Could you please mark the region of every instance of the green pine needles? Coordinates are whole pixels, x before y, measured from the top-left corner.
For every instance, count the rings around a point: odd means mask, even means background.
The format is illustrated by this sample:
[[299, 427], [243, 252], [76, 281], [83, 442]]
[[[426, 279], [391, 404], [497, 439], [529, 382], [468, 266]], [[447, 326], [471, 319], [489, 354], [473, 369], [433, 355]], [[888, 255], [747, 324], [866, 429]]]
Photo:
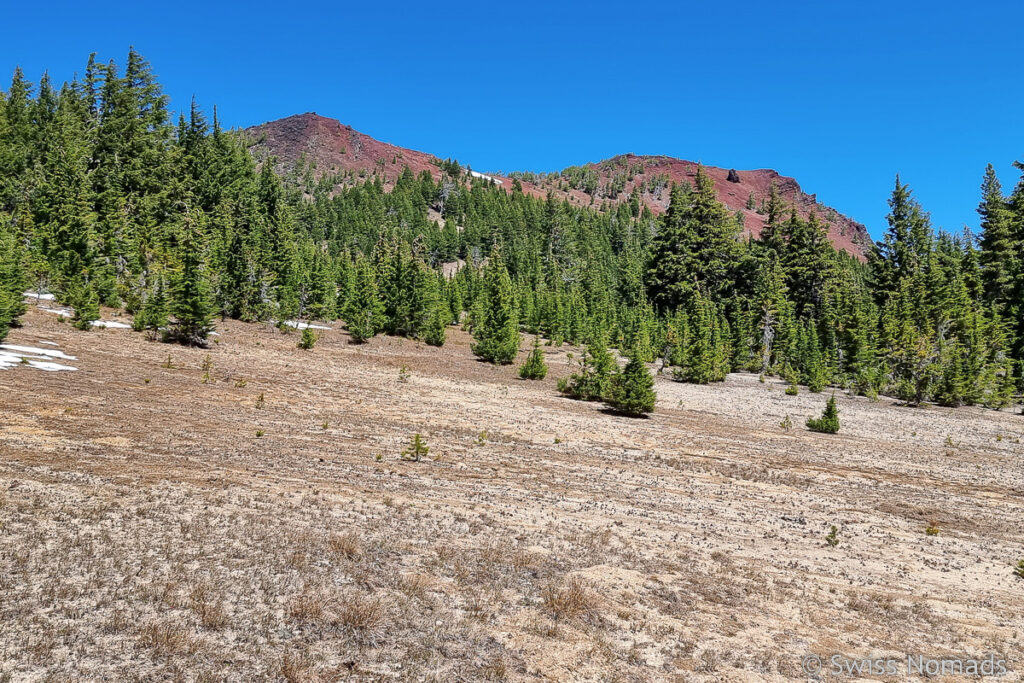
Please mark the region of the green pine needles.
[[518, 315], [512, 282], [502, 258], [499, 250], [495, 247], [483, 272], [483, 296], [480, 320], [473, 326], [473, 335], [475, 342], [472, 348], [474, 354], [486, 361], [499, 365], [510, 364], [519, 352], [520, 336], [518, 325]]
[[302, 330], [301, 340], [297, 343], [297, 347], [303, 350], [312, 350], [318, 339], [318, 338], [315, 332], [311, 328], [307, 327]]
[[839, 432], [840, 425], [838, 410], [834, 393], [832, 394], [826, 405], [824, 412], [820, 418], [809, 418], [806, 423], [809, 430], [816, 432], [832, 434]]
[[539, 344], [539, 337], [535, 337], [532, 350], [527, 359], [519, 369], [519, 376], [524, 379], [535, 380], [541, 380], [546, 377], [548, 370], [544, 357]]
[[617, 412], [634, 417], [642, 417], [654, 411], [656, 399], [654, 388], [654, 380], [643, 361], [633, 352], [624, 369], [614, 374], [611, 379], [606, 396], [604, 400], [607, 406]]

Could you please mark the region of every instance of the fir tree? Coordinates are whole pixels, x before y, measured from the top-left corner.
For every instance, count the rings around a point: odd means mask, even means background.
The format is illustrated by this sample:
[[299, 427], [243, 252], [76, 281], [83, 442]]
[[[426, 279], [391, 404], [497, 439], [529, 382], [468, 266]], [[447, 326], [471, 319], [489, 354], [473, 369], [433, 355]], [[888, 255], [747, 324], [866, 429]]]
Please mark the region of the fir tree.
[[133, 321], [133, 328], [137, 331], [148, 331], [154, 338], [160, 329], [167, 327], [169, 322], [167, 297], [164, 290], [163, 278], [159, 278], [154, 291], [147, 297], [141, 309], [136, 315]]
[[195, 214], [186, 214], [180, 237], [180, 245], [178, 249], [178, 265], [171, 275], [169, 291], [169, 311], [173, 319], [166, 335], [168, 340], [187, 345], [205, 347], [207, 342], [207, 336], [212, 330], [212, 304], [204, 271], [203, 257], [204, 249], [201, 238], [200, 216]]
[[544, 357], [539, 345], [539, 336], [535, 336], [532, 350], [527, 359], [519, 369], [519, 376], [524, 379], [539, 380], [544, 379], [548, 370]]
[[345, 314], [346, 326], [354, 342], [361, 343], [371, 338], [381, 329], [383, 322], [383, 306], [378, 293], [375, 271], [367, 259], [360, 254], [356, 259], [354, 269], [354, 282]]
[[491, 253], [490, 259], [484, 269], [483, 296], [484, 306], [481, 319], [473, 328], [474, 345], [473, 352], [482, 359], [497, 364], [507, 364], [512, 362], [518, 353], [520, 341], [516, 303], [514, 299], [512, 283], [499, 250], [495, 248]]
[[635, 354], [631, 354], [628, 362], [624, 369], [615, 373], [611, 378], [605, 400], [606, 405], [616, 411], [630, 416], [641, 417], [651, 412], [655, 409], [656, 395], [653, 388], [654, 380], [646, 366]]
[[820, 418], [809, 418], [806, 423], [808, 428], [812, 431], [833, 434], [839, 431], [840, 425], [838, 411], [834, 394], [829, 398], [824, 411]]
[[595, 332], [587, 346], [583, 355], [579, 362], [579, 371], [566, 378], [560, 379], [558, 387], [560, 392], [581, 400], [601, 400], [607, 395], [610, 379], [617, 367], [614, 359], [608, 349], [602, 332]]

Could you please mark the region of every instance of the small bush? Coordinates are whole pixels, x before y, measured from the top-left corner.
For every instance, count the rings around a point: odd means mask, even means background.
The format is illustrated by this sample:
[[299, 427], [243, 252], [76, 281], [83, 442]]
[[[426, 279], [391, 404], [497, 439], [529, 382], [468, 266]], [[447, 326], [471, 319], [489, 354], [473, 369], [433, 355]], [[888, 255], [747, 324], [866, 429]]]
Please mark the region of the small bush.
[[934, 536], [939, 534], [940, 530], [938, 526], [935, 522], [930, 522], [928, 526], [924, 529], [927, 536]]
[[255, 433], [256, 437], [259, 438], [263, 437], [265, 434], [265, 430], [261, 429], [257, 429]]
[[806, 423], [809, 430], [816, 432], [832, 434], [839, 432], [840, 425], [837, 406], [834, 393], [827, 403], [823, 415], [819, 418], [809, 418]]
[[793, 422], [788, 414], [780, 423], [780, 427], [783, 431], [788, 432], [793, 428]]
[[785, 394], [789, 396], [794, 396], [798, 395], [799, 391], [797, 384], [790, 384], [785, 390]]
[[605, 400], [606, 405], [617, 412], [634, 417], [642, 417], [654, 410], [656, 401], [656, 395], [653, 387], [655, 382], [643, 362], [638, 356], [633, 355], [623, 370], [613, 374]]
[[407, 365], [402, 365], [399, 370], [398, 376], [398, 380], [403, 383], [407, 383], [410, 378], [410, 371]]
[[1014, 574], [1018, 577], [1024, 579], [1024, 559], [1021, 559], [1014, 568]]
[[831, 525], [829, 533], [826, 536], [826, 543], [831, 547], [836, 547], [839, 543], [838, 533], [838, 529], [835, 525]]
[[543, 355], [539, 345], [539, 337], [535, 337], [533, 348], [527, 359], [519, 369], [519, 376], [524, 379], [535, 380], [540, 380], [544, 379], [548, 371]]
[[202, 379], [202, 384], [211, 384], [216, 382], [212, 375], [214, 365], [210, 355], [206, 355], [203, 361], [201, 368], [203, 372]]
[[297, 345], [298, 348], [305, 350], [311, 350], [319, 338], [317, 336], [311, 328], [307, 327], [303, 329], [301, 338]]
[[409, 447], [401, 453], [402, 460], [406, 460], [418, 462], [428, 455], [429, 449], [419, 433], [415, 433]]

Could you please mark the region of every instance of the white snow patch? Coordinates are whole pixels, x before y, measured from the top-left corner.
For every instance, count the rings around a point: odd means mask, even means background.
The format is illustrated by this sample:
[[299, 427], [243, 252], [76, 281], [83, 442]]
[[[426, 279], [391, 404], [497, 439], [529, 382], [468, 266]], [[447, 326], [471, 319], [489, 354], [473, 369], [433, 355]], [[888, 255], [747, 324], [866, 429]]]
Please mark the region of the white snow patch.
[[132, 325], [115, 321], [109, 321], [97, 320], [92, 323], [92, 327], [120, 329], [131, 329]]
[[66, 308], [56, 309], [40, 306], [39, 305], [39, 310], [50, 313], [56, 314], [62, 317], [72, 317], [73, 313], [71, 310]]
[[309, 328], [311, 329], [330, 330], [334, 328], [304, 322], [302, 321], [287, 320], [282, 322], [282, 324], [298, 329], [305, 329]]
[[51, 293], [47, 293], [35, 292], [30, 291], [28, 292], [24, 292], [23, 296], [27, 298], [33, 298], [38, 300], [51, 301], [55, 299], [55, 295]]
[[[52, 362], [46, 359], [46, 355], [28, 355], [24, 353], [10, 353], [6, 351], [0, 351], [0, 371], [26, 364], [31, 367], [45, 371], [77, 371], [77, 368]], [[1, 345], [6, 349], [10, 350], [27, 349], [31, 351], [45, 351], [28, 347], [18, 347], [10, 345]], [[54, 357], [61, 357], [74, 360], [74, 357], [64, 355], [59, 352], [49, 352], [61, 355]]]
[[486, 180], [491, 181], [499, 185], [503, 184], [503, 181], [495, 178], [491, 176], [474, 171], [470, 170], [470, 175], [474, 177]]
[[57, 346], [59, 346], [59, 344], [55, 342], [43, 340], [40, 340], [38, 343], [56, 347]]
[[0, 344], [0, 350], [11, 352], [16, 352], [22, 355], [28, 354], [29, 355], [39, 356], [69, 360], [77, 360], [77, 358], [66, 354], [61, 351], [52, 349], [42, 349], [35, 347], [31, 347], [8, 344]]

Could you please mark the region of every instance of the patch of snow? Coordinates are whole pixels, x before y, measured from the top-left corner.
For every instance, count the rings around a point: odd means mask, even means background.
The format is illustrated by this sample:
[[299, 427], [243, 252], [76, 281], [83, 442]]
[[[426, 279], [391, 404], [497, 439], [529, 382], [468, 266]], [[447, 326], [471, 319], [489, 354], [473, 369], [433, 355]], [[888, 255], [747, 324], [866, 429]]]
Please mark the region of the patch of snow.
[[[30, 355], [0, 351], [0, 370], [10, 369], [24, 364], [37, 369], [45, 371], [77, 371], [77, 368], [52, 362], [45, 360], [46, 356]], [[30, 348], [32, 347], [12, 347], [12, 345], [3, 345], [7, 349]], [[75, 358], [68, 356], [63, 356], [72, 360]]]
[[334, 328], [304, 322], [302, 321], [287, 320], [282, 322], [282, 324], [298, 329], [305, 329], [309, 328], [311, 329], [330, 330]]
[[31, 367], [46, 371], [77, 371], [79, 368], [74, 367], [51, 362], [46, 362], [30, 360], [27, 362]]
[[62, 317], [72, 317], [73, 313], [71, 310], [66, 308], [56, 309], [40, 306], [39, 305], [38, 309], [45, 312], [52, 313], [59, 315]]
[[51, 341], [40, 340], [38, 343], [43, 344], [49, 345], [54, 347], [59, 346], [59, 344]]
[[495, 178], [491, 176], [474, 171], [470, 170], [469, 172], [471, 176], [482, 179], [486, 180], [491, 181], [499, 185], [503, 184], [503, 181]]
[[17, 352], [24, 354], [69, 360], [77, 360], [77, 358], [66, 354], [59, 350], [47, 349], [42, 349], [35, 347], [31, 347], [8, 344], [0, 344], [0, 350]]
[[46, 293], [27, 291], [29, 292], [24, 292], [23, 296], [27, 298], [33, 298], [38, 300], [51, 301], [55, 299], [55, 295], [51, 293]]
[[97, 320], [92, 323], [92, 327], [120, 329], [131, 329], [132, 325], [114, 321], [109, 321]]

